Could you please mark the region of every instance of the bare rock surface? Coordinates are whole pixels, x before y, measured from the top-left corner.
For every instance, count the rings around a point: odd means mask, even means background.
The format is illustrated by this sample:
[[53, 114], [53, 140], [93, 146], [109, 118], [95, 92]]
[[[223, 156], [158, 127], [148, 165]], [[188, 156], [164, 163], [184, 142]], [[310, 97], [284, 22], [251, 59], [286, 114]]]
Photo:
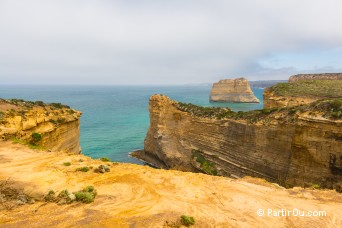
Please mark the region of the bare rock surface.
[[225, 79], [213, 84], [213, 86], [210, 95], [210, 101], [215, 102], [226, 102], [247, 103], [259, 103], [260, 101], [256, 98], [251, 89], [248, 80], [244, 78], [238, 78], [236, 79]]

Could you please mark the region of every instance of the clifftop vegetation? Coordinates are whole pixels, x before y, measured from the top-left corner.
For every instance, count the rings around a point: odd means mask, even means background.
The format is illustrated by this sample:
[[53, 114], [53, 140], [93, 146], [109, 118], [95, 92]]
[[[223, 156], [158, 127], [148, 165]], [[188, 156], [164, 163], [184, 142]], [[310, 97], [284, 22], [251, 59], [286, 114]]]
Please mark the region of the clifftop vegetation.
[[334, 98], [342, 98], [342, 80], [303, 80], [305, 81], [300, 81], [293, 83], [279, 83], [269, 88], [269, 91], [275, 93], [275, 95], [281, 96], [304, 97], [311, 97]]
[[318, 101], [307, 105], [303, 105], [295, 107], [285, 108], [274, 108], [270, 109], [254, 110], [246, 112], [238, 111], [240, 112], [235, 112], [228, 108], [214, 107], [204, 107], [195, 105], [190, 103], [186, 103], [178, 102], [176, 105], [177, 108], [182, 111], [187, 112], [193, 116], [214, 119], [239, 119], [246, 120], [252, 123], [264, 120], [270, 117], [276, 117], [281, 120], [291, 121], [295, 120], [298, 114], [306, 112], [310, 115], [314, 116], [319, 115], [323, 116], [324, 118], [336, 120], [337, 119], [342, 119], [342, 97], [341, 99], [323, 100]]

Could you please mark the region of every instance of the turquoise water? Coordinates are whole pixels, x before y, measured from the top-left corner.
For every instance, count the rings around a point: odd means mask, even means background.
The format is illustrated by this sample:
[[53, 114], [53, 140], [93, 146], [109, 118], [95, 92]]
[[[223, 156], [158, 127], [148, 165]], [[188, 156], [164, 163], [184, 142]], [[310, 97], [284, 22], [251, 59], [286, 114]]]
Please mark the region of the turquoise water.
[[[236, 111], [240, 110], [245, 111], [255, 109], [261, 109], [264, 104], [245, 104], [209, 103], [209, 95], [211, 86], [207, 85], [189, 86], [161, 86], [157, 87], [147, 86], [13, 86], [1, 86], [0, 87], [0, 98], [15, 98], [35, 101], [36, 100], [41, 100], [45, 102], [60, 102], [68, 105], [83, 112], [81, 120], [81, 141], [82, 153], [93, 158], [108, 157], [113, 161], [141, 163], [135, 159], [128, 156], [129, 152], [143, 148], [143, 143], [149, 124], [148, 102], [149, 98], [152, 94], [164, 94], [178, 101], [188, 102], [204, 106], [214, 106], [229, 107]], [[261, 101], [263, 89], [253, 88], [255, 94]]]

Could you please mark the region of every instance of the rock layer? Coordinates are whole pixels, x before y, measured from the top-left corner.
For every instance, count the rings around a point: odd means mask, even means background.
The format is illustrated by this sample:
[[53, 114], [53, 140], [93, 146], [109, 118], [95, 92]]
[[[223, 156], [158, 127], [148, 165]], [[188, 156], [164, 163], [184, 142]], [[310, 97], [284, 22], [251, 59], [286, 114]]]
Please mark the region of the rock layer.
[[249, 103], [259, 103], [259, 100], [254, 96], [253, 92], [250, 87], [248, 80], [244, 78], [240, 78], [236, 79], [229, 79], [221, 80], [218, 82], [213, 84], [213, 86], [210, 95], [210, 101], [215, 102], [226, 102]]
[[[149, 110], [150, 114], [150, 126], [144, 144], [144, 153], [155, 160], [158, 159], [165, 168], [189, 171], [208, 171], [208, 165], [221, 175], [234, 177], [253, 176], [264, 178], [286, 186], [318, 184], [323, 187], [339, 188], [342, 181], [342, 153], [340, 149], [342, 145], [342, 120], [331, 120], [318, 116], [314, 117], [304, 113], [299, 116], [283, 117], [279, 121], [277, 116], [273, 116], [262, 122], [251, 123], [246, 120], [222, 119], [224, 120], [204, 118], [193, 116], [186, 112], [180, 111], [177, 107], [177, 103], [162, 95], [155, 95], [150, 98]], [[201, 160], [202, 166], [197, 162]]]
[[[80, 153], [81, 150], [79, 137], [80, 135], [80, 120], [81, 112], [72, 109], [66, 106], [59, 104], [50, 105], [46, 104], [37, 105], [32, 102], [5, 100], [0, 100], [0, 140], [11, 139], [21, 143], [26, 143], [32, 146], [43, 148], [52, 151], [64, 151], [74, 153]], [[32, 144], [32, 133], [37, 133], [41, 138]]]
[[306, 80], [342, 80], [342, 73], [323, 73], [321, 74], [300, 74], [294, 75], [289, 78], [289, 82], [294, 82]]

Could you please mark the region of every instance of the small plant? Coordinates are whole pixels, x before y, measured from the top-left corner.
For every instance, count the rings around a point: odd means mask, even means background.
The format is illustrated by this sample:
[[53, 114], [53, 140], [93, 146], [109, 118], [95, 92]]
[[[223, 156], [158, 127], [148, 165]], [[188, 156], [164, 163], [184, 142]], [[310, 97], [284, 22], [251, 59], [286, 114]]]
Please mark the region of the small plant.
[[78, 171], [83, 172], [87, 172], [91, 169], [89, 167], [85, 166], [84, 167], [80, 167], [75, 170]]
[[206, 160], [206, 158], [201, 154], [202, 152], [198, 150], [193, 149], [192, 152], [192, 158], [194, 159], [199, 163], [201, 168], [204, 173], [211, 175], [218, 175], [218, 172], [216, 168], [214, 163]]
[[321, 188], [320, 185], [316, 184], [311, 185], [311, 188], [314, 189], [320, 189]]
[[84, 203], [89, 203], [93, 202], [97, 194], [97, 192], [93, 186], [87, 186], [87, 187], [80, 191], [74, 193], [76, 198], [76, 201], [80, 201]]
[[101, 165], [97, 167], [94, 171], [94, 172], [99, 173], [101, 173], [110, 172], [110, 168], [108, 166], [104, 165]]
[[46, 104], [42, 101], [35, 101], [34, 103], [39, 106], [44, 106]]
[[41, 142], [42, 137], [41, 134], [40, 134], [36, 132], [34, 132], [33, 134], [32, 132], [30, 143], [31, 144], [35, 146], [37, 146], [37, 144], [40, 140]]
[[54, 202], [56, 199], [55, 192], [52, 190], [51, 190], [44, 196], [44, 200], [47, 202]]
[[70, 166], [71, 164], [71, 162], [64, 162], [63, 165], [66, 166]]
[[65, 122], [65, 118], [58, 118], [57, 121], [58, 124], [64, 123]]
[[67, 189], [63, 190], [58, 194], [57, 199], [59, 205], [65, 204], [69, 204], [73, 202], [73, 201], [77, 199], [76, 198], [74, 194], [72, 193], [68, 193], [70, 192]]
[[102, 157], [100, 160], [104, 162], [110, 162], [110, 159], [106, 157]]
[[181, 223], [186, 226], [194, 225], [195, 223], [195, 221], [193, 217], [185, 215], [182, 215], [181, 218]]

